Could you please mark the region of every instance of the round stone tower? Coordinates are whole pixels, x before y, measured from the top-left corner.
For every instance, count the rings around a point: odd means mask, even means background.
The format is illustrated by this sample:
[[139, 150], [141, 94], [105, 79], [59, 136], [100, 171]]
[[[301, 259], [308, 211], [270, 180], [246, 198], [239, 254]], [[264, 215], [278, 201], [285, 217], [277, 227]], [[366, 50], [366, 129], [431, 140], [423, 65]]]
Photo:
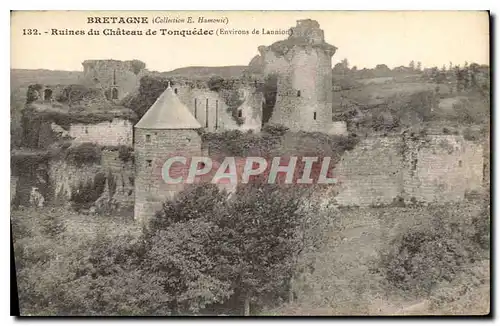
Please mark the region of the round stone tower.
[[184, 157], [188, 161], [194, 156], [201, 156], [201, 137], [196, 130], [202, 127], [197, 120], [193, 117], [189, 110], [178, 98], [173, 89], [169, 86], [135, 126], [134, 142], [135, 162], [135, 201], [134, 218], [142, 222], [146, 222], [161, 208], [162, 204], [184, 188], [184, 183], [171, 183], [165, 182], [162, 176], [162, 170], [167, 159], [175, 157]]
[[276, 102], [270, 122], [283, 125], [294, 131], [321, 131], [329, 128], [332, 122], [332, 58], [337, 48], [325, 42], [323, 32], [316, 21], [308, 19], [297, 21], [297, 26], [291, 29], [291, 34], [288, 39], [276, 42], [269, 47], [258, 47], [265, 62], [264, 74], [277, 74], [278, 80]]

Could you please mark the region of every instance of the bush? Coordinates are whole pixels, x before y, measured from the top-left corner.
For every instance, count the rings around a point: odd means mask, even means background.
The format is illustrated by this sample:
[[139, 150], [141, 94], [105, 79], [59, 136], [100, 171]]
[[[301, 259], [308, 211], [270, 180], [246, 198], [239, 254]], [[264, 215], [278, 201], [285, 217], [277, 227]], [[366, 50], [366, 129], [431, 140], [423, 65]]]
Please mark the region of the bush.
[[121, 161], [125, 163], [129, 162], [133, 162], [134, 158], [134, 154], [133, 147], [122, 145], [118, 148], [118, 156]]
[[103, 194], [106, 184], [106, 175], [101, 172], [96, 174], [93, 180], [88, 180], [85, 182], [80, 182], [79, 186], [75, 189], [72, 189], [70, 200], [74, 209], [79, 212], [82, 209], [89, 209], [99, 197]]
[[266, 124], [262, 129], [262, 131], [270, 134], [276, 136], [282, 136], [290, 129], [282, 125], [270, 124]]
[[146, 67], [146, 64], [140, 60], [134, 59], [131, 63], [132, 72], [136, 75], [138, 75], [140, 71]]
[[40, 94], [39, 93], [43, 86], [39, 84], [36, 84], [28, 86], [27, 96], [26, 103], [30, 103], [40, 98]]
[[69, 163], [78, 166], [89, 164], [100, 164], [102, 158], [100, 147], [93, 143], [81, 143], [81, 144], [67, 148], [65, 156], [65, 160]]
[[387, 280], [391, 285], [401, 290], [417, 294], [428, 294], [441, 282], [451, 282], [457, 274], [463, 272], [465, 266], [481, 259], [483, 252], [474, 240], [475, 233], [473, 224], [469, 221], [459, 220], [446, 210], [436, 208], [434, 217], [429, 224], [408, 230], [402, 234], [392, 242], [389, 252], [383, 255], [380, 264]]
[[479, 216], [473, 218], [472, 223], [474, 227], [474, 234], [473, 238], [476, 243], [482, 248], [486, 250], [490, 250], [490, 236], [491, 230], [490, 211], [490, 207], [488, 204], [482, 211]]

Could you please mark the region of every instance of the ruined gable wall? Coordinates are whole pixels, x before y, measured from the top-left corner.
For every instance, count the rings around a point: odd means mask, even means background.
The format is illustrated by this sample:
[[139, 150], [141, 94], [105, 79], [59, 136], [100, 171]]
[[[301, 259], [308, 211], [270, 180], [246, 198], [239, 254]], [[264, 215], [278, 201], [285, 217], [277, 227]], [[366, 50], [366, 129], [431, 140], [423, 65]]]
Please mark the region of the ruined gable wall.
[[71, 124], [68, 135], [74, 138], [74, 142], [81, 143], [86, 142], [90, 142], [105, 146], [120, 146], [118, 145], [132, 146], [133, 125], [130, 121], [122, 119], [114, 119], [110, 122], [103, 122], [95, 124]]
[[262, 108], [263, 94], [255, 90], [255, 88], [247, 86], [240, 86], [239, 89], [244, 101], [238, 109], [242, 111], [242, 117], [244, 121], [243, 125], [238, 125], [232, 116], [228, 111], [228, 107], [223, 97], [217, 92], [204, 88], [195, 88], [188, 86], [176, 86], [178, 98], [189, 108], [192, 115], [196, 118], [203, 128], [207, 128], [209, 132], [229, 130], [247, 130], [252, 129], [257, 131], [260, 130], [262, 118]]
[[91, 61], [87, 61], [83, 63], [84, 71], [84, 75], [82, 79], [82, 83], [89, 86], [99, 87], [105, 89], [109, 89], [109, 87], [113, 85], [113, 78], [116, 77], [116, 84], [118, 87], [118, 100], [122, 99], [130, 93], [139, 88], [140, 74], [136, 75], [133, 71], [131, 61], [105, 60], [93, 60]]

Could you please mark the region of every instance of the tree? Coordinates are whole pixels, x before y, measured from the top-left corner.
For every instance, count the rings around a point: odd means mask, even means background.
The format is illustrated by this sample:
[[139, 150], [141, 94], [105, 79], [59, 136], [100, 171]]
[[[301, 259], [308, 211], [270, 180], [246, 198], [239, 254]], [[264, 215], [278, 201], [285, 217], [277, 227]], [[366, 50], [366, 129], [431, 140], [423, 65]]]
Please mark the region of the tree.
[[170, 299], [166, 305], [173, 314], [196, 313], [208, 305], [221, 302], [232, 294], [230, 286], [231, 282], [222, 275], [217, 274], [217, 268], [224, 263], [222, 256], [216, 254], [218, 246], [217, 239], [213, 239], [213, 234], [217, 232], [217, 226], [210, 221], [210, 216], [222, 214], [227, 210], [226, 198], [227, 194], [219, 191], [215, 185], [209, 184], [198, 186], [193, 185], [177, 195], [173, 200], [165, 202], [162, 209], [150, 220], [149, 226], [145, 231], [146, 253], [143, 265], [147, 275], [154, 278], [156, 284], [160, 284], [165, 293], [169, 295]]
[[233, 280], [235, 293], [239, 302], [243, 303], [245, 315], [249, 315], [252, 301], [257, 303], [267, 297], [275, 297], [286, 296], [293, 270], [296, 255], [299, 249], [300, 242], [297, 234], [301, 221], [300, 198], [294, 188], [285, 189], [277, 185], [262, 184], [249, 184], [238, 189], [227, 215], [214, 215], [214, 222], [218, 227], [214, 236], [223, 246], [218, 246], [217, 254], [223, 257], [227, 263], [219, 265], [219, 275], [225, 275], [226, 280]]
[[131, 68], [132, 72], [136, 75], [138, 75], [141, 70], [143, 70], [146, 66], [147, 65], [143, 62], [139, 60], [134, 59], [131, 63]]
[[294, 259], [298, 249], [297, 229], [301, 219], [299, 198], [294, 191], [284, 191], [279, 186], [254, 184], [239, 188], [234, 196], [227, 200], [227, 194], [218, 190], [214, 184], [205, 184], [192, 187], [181, 193], [172, 201], [165, 203], [163, 209], [152, 220], [147, 235], [148, 248], [144, 265], [148, 267], [148, 275], [154, 275], [158, 282], [172, 298], [168, 306], [174, 313], [197, 312], [210, 305], [227, 301], [230, 297], [243, 305], [245, 313], [249, 313], [251, 302], [258, 303], [267, 296], [279, 297], [279, 294], [284, 293], [291, 278]]
[[208, 82], [208, 88], [213, 91], [218, 92], [223, 86], [224, 82], [224, 78], [223, 78], [220, 76], [211, 76]]
[[347, 58], [344, 58], [341, 62], [342, 65], [344, 69], [345, 70], [349, 69], [349, 63]]
[[409, 66], [410, 70], [414, 71], [415, 69], [415, 63], [413, 59], [409, 64]]
[[420, 72], [422, 69], [422, 64], [419, 60], [419, 62], [417, 62], [417, 66], [416, 70]]

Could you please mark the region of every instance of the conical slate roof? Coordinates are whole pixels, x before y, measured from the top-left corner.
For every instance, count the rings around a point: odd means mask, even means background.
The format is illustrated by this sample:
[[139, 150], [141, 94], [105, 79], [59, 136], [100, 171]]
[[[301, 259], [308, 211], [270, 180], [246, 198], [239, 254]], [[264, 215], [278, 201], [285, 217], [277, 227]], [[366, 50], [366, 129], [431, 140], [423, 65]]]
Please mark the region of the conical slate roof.
[[197, 120], [192, 115], [189, 110], [178, 98], [172, 89], [169, 84], [167, 88], [149, 109], [135, 126], [135, 128], [148, 129], [194, 129], [201, 128], [201, 126]]

